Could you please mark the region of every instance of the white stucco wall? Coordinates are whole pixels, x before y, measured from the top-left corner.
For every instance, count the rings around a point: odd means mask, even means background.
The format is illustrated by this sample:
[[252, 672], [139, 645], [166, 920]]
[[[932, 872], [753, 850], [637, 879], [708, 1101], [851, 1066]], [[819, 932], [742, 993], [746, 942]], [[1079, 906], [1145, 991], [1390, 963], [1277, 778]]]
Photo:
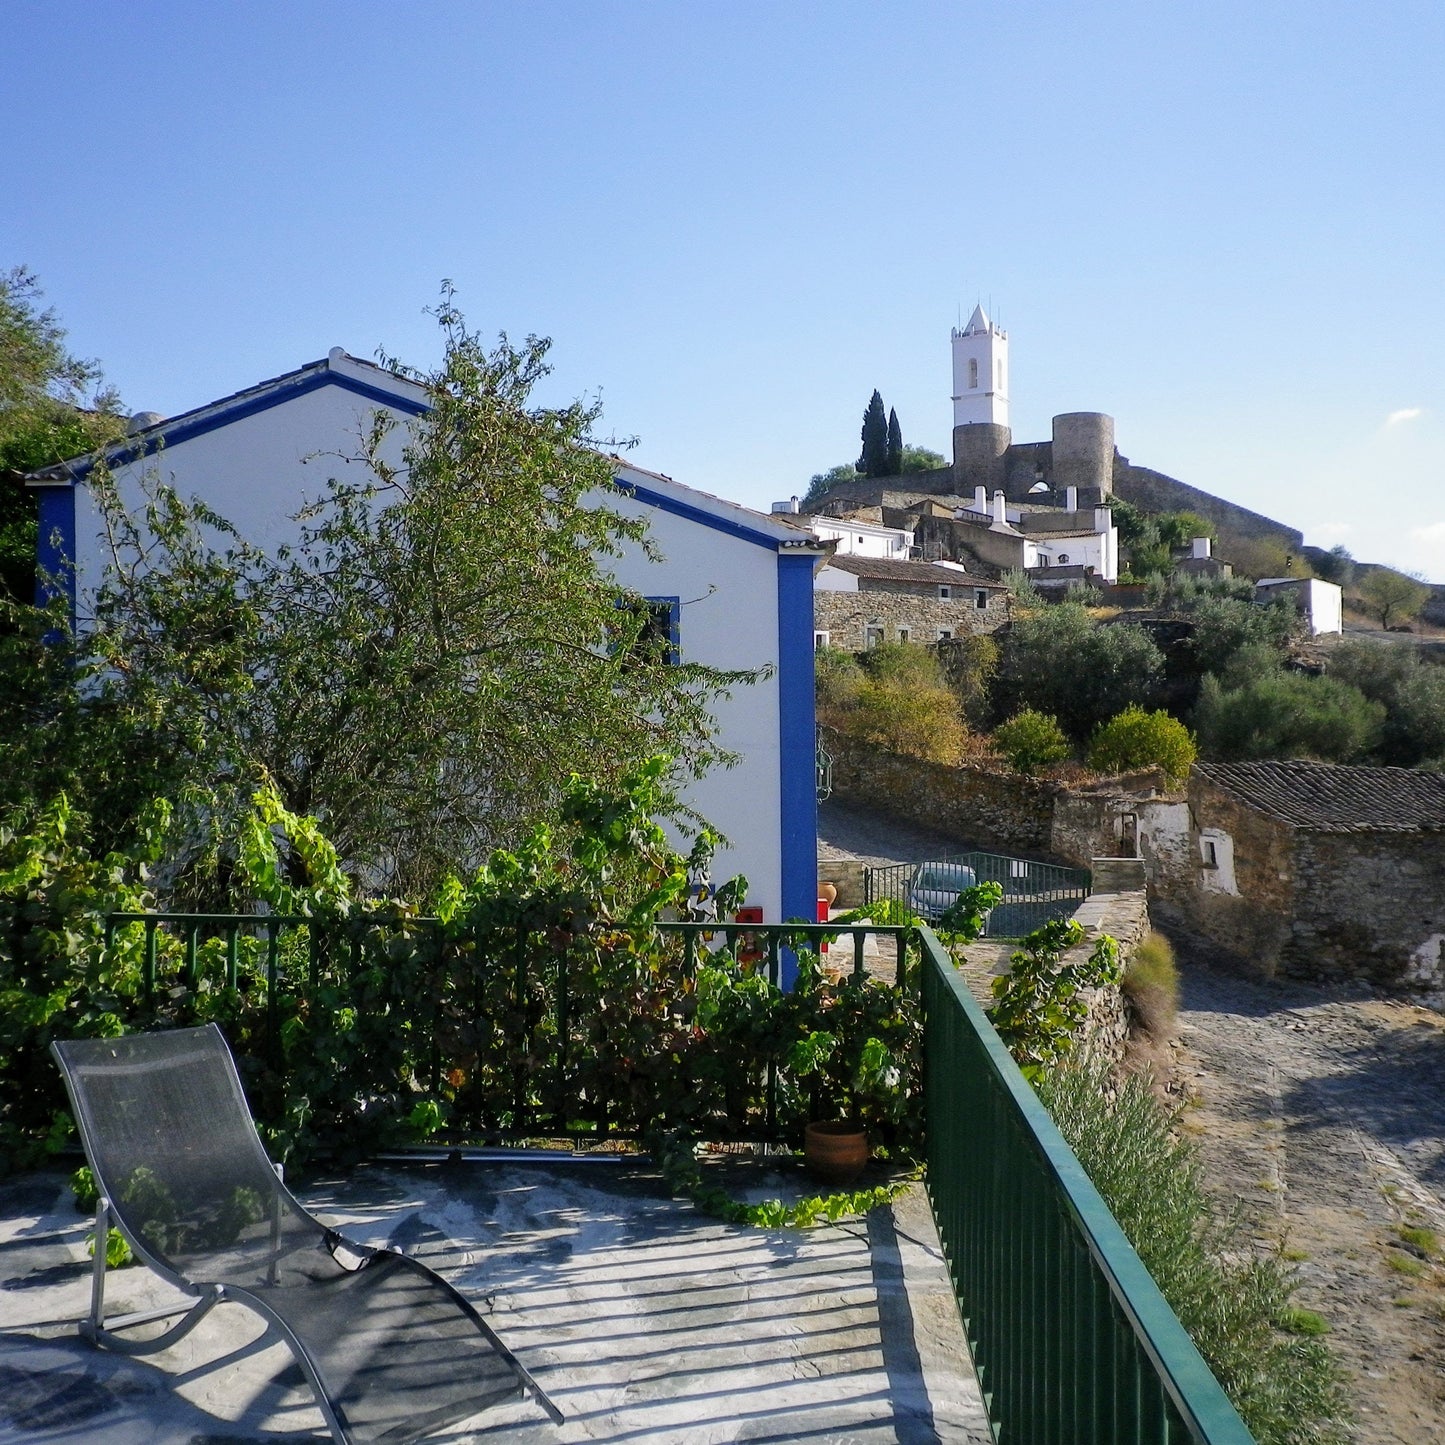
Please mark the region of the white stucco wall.
[[[185, 500], [195, 495], [234, 525], [246, 540], [268, 549], [295, 538], [296, 524], [291, 520], [303, 505], [324, 495], [329, 478], [361, 479], [362, 466], [342, 458], [359, 455], [377, 407], [373, 401], [336, 386], [324, 386], [288, 399], [285, 403], [236, 420], [113, 470], [118, 489], [130, 508], [142, 501], [141, 478], [150, 473], [176, 488]], [[89, 615], [86, 598], [103, 574], [109, 556], [102, 540], [99, 513], [88, 487], [80, 486], [76, 496], [77, 604], [80, 617]], [[406, 418], [398, 416], [400, 424], [387, 440], [384, 460], [399, 463], [406, 436]]]
[[888, 560], [906, 560], [913, 541], [913, 534], [906, 530], [857, 523], [837, 522], [822, 518], [810, 518], [808, 525], [813, 534], [822, 540], [836, 542], [838, 554], [878, 558]]
[[[741, 871], [750, 879], [749, 903], [762, 906], [768, 922], [782, 919], [782, 826], [780, 814], [778, 551], [627, 496], [608, 493], [610, 505], [647, 519], [659, 559], [651, 560], [634, 544], [606, 564], [620, 583], [646, 596], [679, 598], [679, 647], [685, 658], [727, 670], [769, 669], [770, 676], [753, 686], [741, 686], [714, 706], [720, 745], [742, 756], [738, 765], [694, 781], [685, 791], [685, 801], [731, 840], [713, 868], [716, 882]], [[122, 494], [132, 505], [141, 499], [140, 477], [152, 469], [187, 498], [196, 496], [235, 525], [245, 539], [270, 549], [295, 537], [294, 513], [325, 493], [328, 478], [356, 474], [360, 467], [343, 459], [359, 455], [378, 403], [335, 385], [324, 385], [164, 448], [159, 454], [114, 469]], [[84, 483], [76, 491], [77, 610], [82, 626], [106, 561], [97, 508]], [[387, 461], [399, 461], [411, 419], [402, 415], [387, 445]], [[706, 510], [731, 506], [690, 492]], [[792, 528], [784, 534], [793, 541], [807, 540]], [[755, 518], [764, 530], [782, 526]], [[732, 507], [743, 518], [756, 516]]]
[[845, 592], [855, 592], [859, 590], [859, 580], [858, 575], [825, 565], [815, 575], [814, 584], [815, 590]]
[[781, 919], [780, 746], [779, 742], [777, 553], [630, 498], [608, 498], [618, 510], [646, 517], [659, 560], [648, 560], [634, 544], [607, 564], [618, 582], [647, 596], [679, 597], [679, 649], [684, 659], [727, 670], [769, 668], [772, 675], [713, 705], [723, 746], [744, 756], [734, 768], [715, 770], [689, 785], [687, 801], [732, 843], [718, 853], [713, 873], [717, 883], [741, 871], [749, 880], [748, 904], [763, 906], [765, 920]]

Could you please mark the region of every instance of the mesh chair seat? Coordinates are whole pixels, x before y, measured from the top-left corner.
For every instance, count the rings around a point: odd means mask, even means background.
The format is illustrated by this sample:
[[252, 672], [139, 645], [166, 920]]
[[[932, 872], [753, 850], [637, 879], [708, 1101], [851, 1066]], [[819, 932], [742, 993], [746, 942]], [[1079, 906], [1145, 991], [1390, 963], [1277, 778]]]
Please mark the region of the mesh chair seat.
[[[263, 1151], [225, 1040], [214, 1024], [201, 1028], [53, 1044], [101, 1197], [96, 1239], [115, 1221], [137, 1254], [159, 1274], [198, 1300], [184, 1320], [153, 1340], [139, 1341], [116, 1332], [159, 1316], [131, 1316], [106, 1324], [103, 1300], [105, 1250], [96, 1249], [92, 1310], [81, 1330], [98, 1344], [129, 1353], [149, 1352], [174, 1342], [219, 1302], [242, 1303], [264, 1317], [291, 1348], [309, 1381], [337, 1443], [412, 1440], [526, 1389], [558, 1424], [561, 1414], [463, 1296], [427, 1267], [402, 1255], [356, 1245], [314, 1219], [285, 1187]], [[361, 1260], [354, 1268], [337, 1256], [340, 1250]]]

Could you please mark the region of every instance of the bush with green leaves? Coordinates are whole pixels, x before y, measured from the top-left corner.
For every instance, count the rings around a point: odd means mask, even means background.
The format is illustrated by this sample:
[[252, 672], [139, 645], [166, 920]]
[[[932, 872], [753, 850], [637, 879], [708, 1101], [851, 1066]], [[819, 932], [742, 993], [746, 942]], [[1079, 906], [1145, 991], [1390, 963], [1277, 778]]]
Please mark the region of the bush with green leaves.
[[[754, 1136], [766, 1123], [793, 1140], [816, 1112], [846, 1112], [865, 1121], [881, 1145], [905, 1149], [917, 1126], [905, 1103], [916, 1085], [919, 1014], [905, 991], [870, 976], [833, 979], [804, 948], [798, 953], [802, 987], [785, 993], [715, 934], [709, 949], [656, 930], [658, 917], [685, 915], [716, 839], [704, 833], [688, 857], [675, 852], [657, 818], [672, 805], [664, 757], [627, 773], [622, 787], [572, 778], [557, 827], [541, 826], [469, 877], [446, 876], [426, 905], [368, 899], [314, 820], [290, 813], [276, 790], [261, 790], [234, 849], [258, 912], [229, 951], [226, 938], [199, 930], [192, 954], [184, 930], [156, 929], [153, 967], [142, 924], [106, 925], [109, 912], [143, 912], [154, 904], [142, 874], [162, 847], [166, 810], [159, 809], [143, 855], [91, 858], [80, 821], [62, 800], [37, 818], [13, 818], [0, 837], [0, 1149], [17, 1165], [64, 1145], [71, 1133], [60, 1077], [45, 1053], [50, 1040], [217, 1021], [237, 1054], [251, 1106], [275, 1155], [292, 1163], [358, 1155], [446, 1131], [454, 1137], [524, 1136], [587, 1125], [603, 1135], [687, 1131], [711, 1138]], [[746, 883], [734, 879], [711, 898], [724, 918], [741, 902]], [[276, 920], [276, 953], [267, 948], [267, 919]]]
[[1136, 706], [1126, 709], [1096, 730], [1091, 740], [1088, 755], [1088, 765], [1098, 772], [1117, 773], [1148, 767], [1160, 767], [1176, 783], [1186, 780], [1197, 754], [1195, 741], [1186, 726], [1165, 710], [1147, 711]]
[[1129, 704], [1152, 705], [1164, 677], [1164, 657], [1146, 630], [1134, 622], [1100, 623], [1079, 603], [1069, 602], [1031, 611], [1016, 619], [1002, 643], [1002, 655], [994, 687], [995, 716], [1007, 717], [1025, 707], [1054, 716], [1070, 740], [1082, 744], [1096, 726]]
[[1385, 720], [1385, 707], [1366, 698], [1360, 690], [1336, 678], [1280, 671], [1229, 689], [1213, 676], [1206, 677], [1193, 718], [1202, 755], [1216, 761], [1303, 758], [1342, 763], [1361, 761], [1378, 748]]
[[1351, 1413], [1342, 1372], [1325, 1341], [1302, 1329], [1292, 1299], [1296, 1280], [1279, 1255], [1257, 1253], [1239, 1216], [1221, 1215], [1207, 1191], [1196, 1149], [1178, 1132], [1179, 1115], [1160, 1108], [1146, 1075], [1114, 1080], [1103, 1061], [1086, 1056], [1044, 1073], [1037, 1086], [1040, 1097], [1164, 1295], [1260, 1445], [1345, 1445]]
[[829, 660], [819, 678], [819, 703], [824, 721], [865, 745], [937, 762], [956, 764], [966, 751], [969, 735], [961, 713], [959, 695], [945, 683], [937, 654], [919, 643], [884, 643], [865, 654], [857, 675], [842, 661]]
[[1380, 763], [1409, 767], [1445, 759], [1445, 666], [1422, 661], [1414, 649], [1360, 640], [1341, 642], [1328, 653], [1328, 675], [1355, 688], [1387, 710], [1377, 751]]
[[995, 751], [1002, 755], [1014, 771], [1026, 775], [1032, 775], [1044, 768], [1069, 756], [1069, 744], [1055, 717], [1026, 707], [995, 729], [991, 740]]

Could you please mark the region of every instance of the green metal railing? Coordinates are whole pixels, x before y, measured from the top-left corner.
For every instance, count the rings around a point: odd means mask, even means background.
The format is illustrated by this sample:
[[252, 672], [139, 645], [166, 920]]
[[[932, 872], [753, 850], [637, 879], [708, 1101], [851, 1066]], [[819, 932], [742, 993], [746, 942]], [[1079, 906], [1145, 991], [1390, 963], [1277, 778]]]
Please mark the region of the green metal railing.
[[921, 982], [924, 1014], [923, 1075], [928, 1190], [979, 1377], [1000, 1442], [1034, 1445], [1253, 1445], [1251, 1436], [932, 931], [924, 928]]
[[970, 852], [917, 863], [864, 868], [864, 907], [889, 899], [934, 923], [954, 888], [972, 883], [997, 882], [1003, 888], [1003, 900], [985, 919], [984, 937], [1021, 938], [1053, 919], [1069, 918], [1089, 895], [1092, 875], [1086, 870], [982, 852]]
[[[828, 943], [833, 964], [860, 974], [878, 961], [864, 956], [870, 933], [892, 948], [896, 980], [923, 1007], [922, 1092], [928, 1191], [976, 1367], [998, 1439], [1010, 1445], [1252, 1445], [1251, 1437], [930, 929], [665, 923], [638, 932], [639, 943], [674, 949], [685, 978], [709, 955], [725, 948], [777, 982], [788, 950]], [[301, 918], [224, 915], [116, 914], [108, 922], [108, 943], [123, 927], [143, 929], [142, 987], [147, 1005], [214, 987], [239, 991], [273, 1043], [298, 1002], [343, 994], [362, 955], [404, 939], [425, 941], [420, 954], [447, 988], [471, 998], [468, 982], [517, 958], [501, 982], [519, 1000], [538, 985], [539, 960], [526, 967], [516, 931], [447, 930], [435, 919], [384, 918], [337, 928]], [[552, 1106], [512, 1099], [521, 1083], [509, 1078], [488, 1113], [466, 1122], [482, 1137], [602, 1138], [627, 1134], [603, 1113], [584, 1129], [575, 1121], [590, 1117], [578, 1081], [581, 1050], [565, 969], [551, 968], [546, 1017], [532, 1022], [541, 1078], [556, 1080]], [[396, 1027], [417, 1029], [433, 1043], [436, 1070], [446, 1067], [435, 1000], [420, 999]], [[774, 1138], [777, 1065], [770, 1062], [763, 1103], [748, 1119], [746, 1137]], [[186, 1022], [183, 1003], [172, 1021]]]
[[[107, 917], [104, 942], [109, 953], [122, 929], [141, 929], [140, 1012], [130, 1027], [194, 1022], [201, 994], [227, 989], [243, 1001], [255, 1059], [279, 1075], [287, 1071], [283, 1034], [288, 1021], [338, 1003], [385, 1013], [397, 1035], [421, 1040], [419, 1079], [436, 1093], [461, 1056], [486, 1056], [503, 1018], [526, 1057], [528, 1087], [514, 1066], [453, 1108], [458, 1136], [502, 1140], [539, 1136], [582, 1141], [635, 1137], [638, 1130], [620, 1122], [586, 1085], [586, 1026], [566, 960], [534, 929], [450, 927], [437, 918], [385, 914], [342, 920], [320, 920], [301, 916], [118, 912]], [[617, 931], [637, 957], [671, 947], [678, 980], [691, 980], [707, 958], [727, 953], [781, 987], [789, 952], [818, 949], [838, 972], [892, 974], [891, 981], [917, 995], [917, 973], [908, 974], [910, 929], [900, 926], [657, 922]], [[749, 1137], [778, 1138], [776, 1080], [784, 1071], [780, 1061], [769, 1061], [766, 1106], [737, 1125]], [[380, 988], [365, 975], [379, 961], [386, 976]]]

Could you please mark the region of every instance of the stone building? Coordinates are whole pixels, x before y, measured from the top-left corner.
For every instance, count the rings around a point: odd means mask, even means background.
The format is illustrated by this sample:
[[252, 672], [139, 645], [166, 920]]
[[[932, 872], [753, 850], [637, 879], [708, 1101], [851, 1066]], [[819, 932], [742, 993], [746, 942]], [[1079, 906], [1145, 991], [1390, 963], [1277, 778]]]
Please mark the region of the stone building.
[[1189, 785], [1190, 880], [1176, 879], [1169, 892], [1192, 927], [1262, 974], [1282, 972], [1322, 979], [1359, 978], [1445, 1006], [1445, 775], [1424, 771], [1292, 761], [1196, 764]]
[[993, 631], [1008, 620], [1007, 591], [999, 582], [973, 576], [957, 566], [836, 553], [819, 568], [814, 581], [814, 648], [831, 647], [858, 652], [885, 642], [905, 641], [934, 643], [973, 633]]

